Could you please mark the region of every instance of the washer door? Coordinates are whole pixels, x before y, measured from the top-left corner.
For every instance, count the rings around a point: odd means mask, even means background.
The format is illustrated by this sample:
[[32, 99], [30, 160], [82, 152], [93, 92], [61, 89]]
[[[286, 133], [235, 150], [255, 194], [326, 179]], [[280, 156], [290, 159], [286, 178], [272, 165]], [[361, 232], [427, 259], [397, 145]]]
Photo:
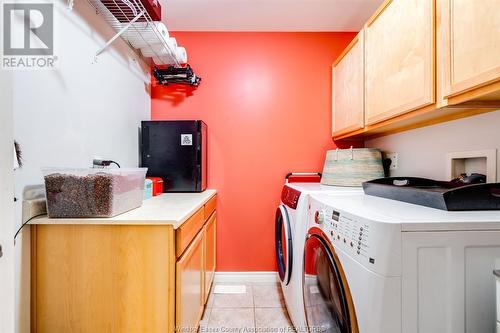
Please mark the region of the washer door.
[[333, 249], [322, 232], [319, 230], [309, 234], [305, 243], [304, 256], [304, 275], [303, 294], [304, 298], [307, 323], [311, 331], [338, 333], [353, 333], [358, 331], [354, 311], [347, 286], [338, 262], [334, 256]]
[[284, 205], [280, 205], [276, 210], [275, 223], [275, 241], [276, 257], [279, 276], [282, 282], [286, 285], [289, 283], [292, 269], [292, 255], [293, 251], [290, 221], [286, 209]]

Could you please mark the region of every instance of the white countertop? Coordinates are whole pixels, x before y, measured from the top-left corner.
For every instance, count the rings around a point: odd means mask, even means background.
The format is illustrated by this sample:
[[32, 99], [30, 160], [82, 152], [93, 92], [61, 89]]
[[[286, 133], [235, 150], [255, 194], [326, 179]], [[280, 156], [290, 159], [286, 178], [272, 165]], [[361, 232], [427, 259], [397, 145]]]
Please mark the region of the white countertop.
[[176, 229], [179, 227], [211, 198], [216, 194], [216, 190], [209, 189], [200, 193], [167, 193], [145, 200], [142, 206], [138, 208], [111, 218], [71, 218], [51, 219], [46, 216], [35, 218], [28, 224], [43, 224], [48, 225], [67, 224], [76, 225], [80, 224], [101, 225], [171, 225]]

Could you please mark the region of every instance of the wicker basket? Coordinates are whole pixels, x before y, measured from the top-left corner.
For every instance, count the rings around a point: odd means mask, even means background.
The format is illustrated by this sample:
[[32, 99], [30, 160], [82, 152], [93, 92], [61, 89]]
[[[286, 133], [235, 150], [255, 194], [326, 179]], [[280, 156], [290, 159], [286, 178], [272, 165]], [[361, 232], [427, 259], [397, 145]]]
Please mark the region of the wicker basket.
[[380, 150], [369, 148], [353, 148], [349, 149], [339, 149], [327, 151], [321, 182], [324, 185], [347, 186], [362, 186], [363, 182], [384, 177], [384, 171], [382, 161], [382, 156]]

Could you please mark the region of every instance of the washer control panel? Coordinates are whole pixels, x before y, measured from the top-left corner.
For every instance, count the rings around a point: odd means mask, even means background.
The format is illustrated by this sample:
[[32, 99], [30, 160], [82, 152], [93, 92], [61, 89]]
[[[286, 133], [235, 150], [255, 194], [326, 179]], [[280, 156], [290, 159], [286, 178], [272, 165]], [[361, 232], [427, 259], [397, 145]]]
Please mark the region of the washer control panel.
[[392, 224], [364, 218], [342, 210], [341, 207], [333, 207], [314, 199], [310, 199], [309, 210], [309, 228], [314, 227], [320, 228], [327, 237], [335, 250], [341, 250], [369, 269], [385, 275], [396, 275], [400, 274], [401, 266], [401, 231], [399, 224]]
[[333, 241], [342, 242], [349, 251], [358, 256], [375, 259], [373, 256], [371, 257], [369, 240], [370, 232], [370, 225], [349, 217], [329, 207], [325, 212], [326, 217], [325, 220], [325, 225], [329, 227], [330, 237], [333, 237]]
[[282, 190], [281, 199], [282, 202], [289, 207], [293, 209], [296, 209], [298, 204], [299, 199], [302, 193], [290, 187], [285, 185]]

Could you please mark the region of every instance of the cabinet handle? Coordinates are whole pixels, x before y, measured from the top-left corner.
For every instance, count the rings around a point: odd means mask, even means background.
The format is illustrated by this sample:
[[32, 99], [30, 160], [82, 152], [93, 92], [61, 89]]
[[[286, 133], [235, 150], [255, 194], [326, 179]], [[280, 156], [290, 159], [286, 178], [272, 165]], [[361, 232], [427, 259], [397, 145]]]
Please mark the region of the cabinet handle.
[[2, 247], [0, 244], [0, 259], [3, 255]]

